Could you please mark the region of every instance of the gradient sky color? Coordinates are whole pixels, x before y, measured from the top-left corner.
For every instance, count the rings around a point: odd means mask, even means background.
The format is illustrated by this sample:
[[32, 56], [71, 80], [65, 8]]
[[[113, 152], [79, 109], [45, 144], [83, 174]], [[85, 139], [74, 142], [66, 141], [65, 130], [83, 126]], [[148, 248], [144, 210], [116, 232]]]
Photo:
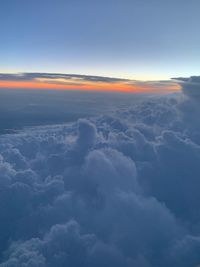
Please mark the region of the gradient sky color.
[[99, 83], [93, 82], [82, 84], [78, 84], [77, 86], [73, 85], [67, 85], [56, 83], [37, 82], [33, 82], [27, 81], [29, 82], [21, 81], [23, 82], [17, 81], [18, 82], [10, 81], [0, 81], [0, 88], [23, 89], [51, 89], [68, 90], [72, 90], [101, 91], [111, 91], [135, 93], [153, 93], [157, 92], [162, 93], [172, 91], [170, 92], [175, 92], [179, 90], [180, 90], [180, 85], [170, 84], [164, 88], [164, 87], [160, 86], [156, 87], [152, 84], [151, 86], [150, 84], [144, 85], [139, 85], [133, 84], [131, 85], [123, 83], [117, 83], [113, 84], [105, 83]]
[[158, 0], [95, 0], [29, 0], [0, 0], [0, 9], [1, 40], [0, 45], [0, 73], [23, 72], [51, 72], [72, 73], [109, 76], [143, 80], [153, 80], [168, 79], [175, 76], [199, 75], [200, 52], [199, 54], [200, 40], [199, 30], [200, 20], [199, 14], [200, 6], [200, 0], [170, 0], [166, 1]]

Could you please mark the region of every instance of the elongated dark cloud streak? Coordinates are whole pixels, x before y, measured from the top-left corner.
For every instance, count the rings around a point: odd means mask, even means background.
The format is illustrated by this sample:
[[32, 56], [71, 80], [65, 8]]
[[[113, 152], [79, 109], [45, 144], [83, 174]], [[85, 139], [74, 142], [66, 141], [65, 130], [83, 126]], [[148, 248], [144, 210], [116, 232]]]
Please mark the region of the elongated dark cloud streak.
[[119, 82], [126, 82], [131, 80], [126, 79], [114, 78], [97, 76], [83, 75], [73, 74], [45, 73], [30, 73], [8, 74], [1, 73], [0, 76], [0, 80], [20, 81], [32, 81], [36, 79], [42, 78], [49, 79], [59, 79], [74, 80], [81, 81], [100, 82], [112, 83]]

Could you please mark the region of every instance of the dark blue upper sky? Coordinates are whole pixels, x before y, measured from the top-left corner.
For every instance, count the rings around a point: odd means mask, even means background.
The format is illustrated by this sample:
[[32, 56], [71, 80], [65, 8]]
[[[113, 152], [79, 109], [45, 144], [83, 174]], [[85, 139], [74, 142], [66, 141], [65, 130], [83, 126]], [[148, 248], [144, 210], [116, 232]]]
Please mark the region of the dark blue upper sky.
[[184, 76], [197, 75], [199, 70], [200, 55], [199, 51], [200, 43], [199, 27], [200, 23], [199, 13], [200, 7], [200, 0], [172, 0], [166, 1], [158, 0], [60, 0], [0, 0], [0, 21], [1, 31], [0, 54], [0, 72], [25, 72], [29, 71], [60, 72], [125, 77], [134, 79], [162, 79], [174, 76]]

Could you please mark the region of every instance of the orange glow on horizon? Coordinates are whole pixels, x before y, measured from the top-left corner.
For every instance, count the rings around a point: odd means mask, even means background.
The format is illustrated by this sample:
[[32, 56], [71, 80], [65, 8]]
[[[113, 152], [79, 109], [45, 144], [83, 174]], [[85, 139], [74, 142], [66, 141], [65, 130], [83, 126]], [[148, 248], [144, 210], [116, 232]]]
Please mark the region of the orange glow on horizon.
[[120, 83], [92, 82], [89, 82], [75, 85], [67, 84], [52, 83], [33, 81], [13, 81], [1, 80], [0, 83], [0, 88], [15, 89], [39, 89], [70, 90], [101, 91], [125, 92], [146, 93], [155, 92], [172, 91], [176, 91], [180, 90], [180, 86], [175, 84], [170, 85], [166, 86], [163, 90], [163, 87], [156, 87], [153, 85], [140, 85], [136, 84]]

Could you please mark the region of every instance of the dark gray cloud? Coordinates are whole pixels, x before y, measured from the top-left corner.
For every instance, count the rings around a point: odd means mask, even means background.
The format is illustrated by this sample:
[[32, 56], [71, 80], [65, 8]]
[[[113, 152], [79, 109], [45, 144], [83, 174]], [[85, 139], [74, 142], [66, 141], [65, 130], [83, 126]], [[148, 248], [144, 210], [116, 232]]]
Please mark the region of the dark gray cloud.
[[200, 264], [200, 227], [199, 198], [200, 124], [191, 118], [199, 116], [199, 109], [188, 112], [193, 106], [192, 99], [184, 98], [180, 95], [146, 98], [141, 101], [121, 107], [112, 114], [79, 120], [71, 124], [50, 126], [27, 129], [17, 134], [0, 136], [0, 253], [0, 267], [32, 266], [34, 267], [75, 266], [91, 267], [95, 266], [120, 267], [194, 267]]
[[90, 117], [100, 115], [113, 113], [116, 109], [116, 107], [121, 107], [129, 105], [134, 101], [134, 103], [140, 100], [141, 96], [132, 94], [121, 94], [117, 93], [115, 94], [107, 92], [106, 93], [100, 92], [85, 92], [66, 90], [23, 90], [16, 89], [12, 90], [4, 89], [0, 89], [0, 134], [7, 132], [12, 132], [27, 126], [42, 125], [60, 124], [74, 121], [80, 118]]
[[98, 82], [114, 83], [117, 82], [126, 82], [131, 81], [127, 79], [115, 78], [98, 76], [84, 75], [72, 74], [52, 73], [19, 73], [15, 74], [5, 73], [0, 73], [0, 80], [19, 81], [32, 81], [36, 79], [41, 79], [41, 78], [53, 80], [56, 79], [60, 79], [81, 81]]
[[195, 98], [193, 99], [198, 98], [199, 100], [200, 94], [200, 76], [192, 76], [188, 78], [178, 77], [180, 78], [172, 78], [175, 80], [180, 84], [184, 93], [185, 94], [190, 97]]
[[175, 80], [184, 82], [195, 83], [200, 83], [200, 76], [192, 76], [188, 78], [181, 77], [177, 78], [172, 78]]

